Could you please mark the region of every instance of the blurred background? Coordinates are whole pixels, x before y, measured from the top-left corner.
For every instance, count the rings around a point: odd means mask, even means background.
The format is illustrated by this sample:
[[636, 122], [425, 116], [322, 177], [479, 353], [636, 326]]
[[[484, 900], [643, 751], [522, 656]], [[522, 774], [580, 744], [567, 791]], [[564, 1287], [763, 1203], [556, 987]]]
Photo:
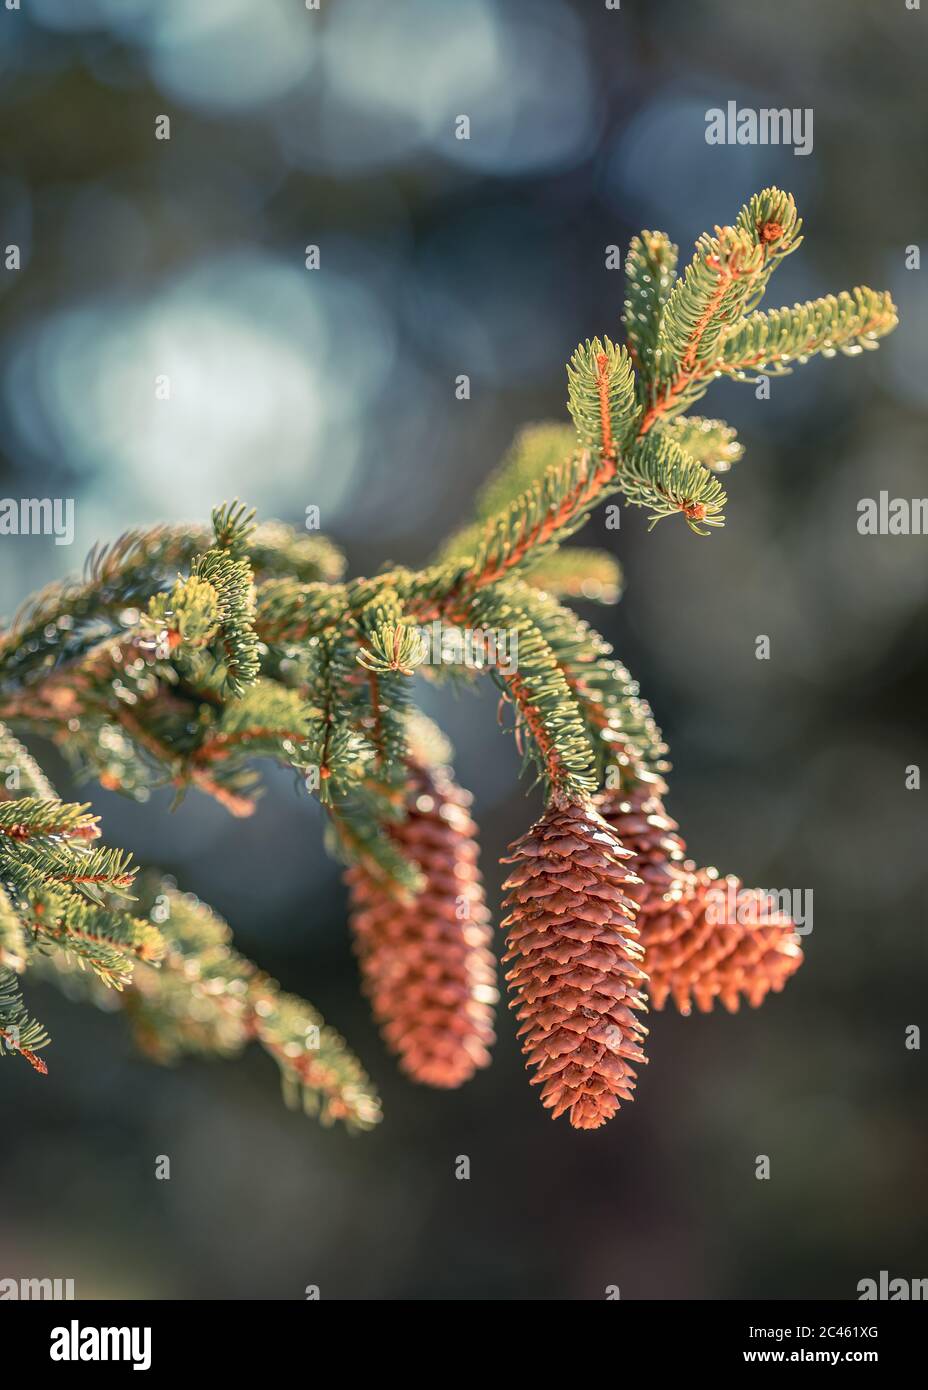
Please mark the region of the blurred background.
[[[672, 745], [671, 805], [695, 857], [756, 884], [815, 893], [806, 964], [784, 994], [736, 1017], [655, 1015], [637, 1101], [596, 1134], [552, 1123], [528, 1085], [505, 1007], [493, 1067], [457, 1094], [432, 1094], [399, 1078], [359, 996], [338, 869], [322, 854], [319, 811], [271, 768], [257, 817], [240, 823], [195, 793], [172, 815], [167, 794], [139, 806], [93, 787], [77, 791], [47, 748], [32, 745], [63, 794], [91, 796], [110, 842], [168, 870], [232, 921], [238, 945], [345, 1033], [382, 1089], [385, 1122], [356, 1140], [285, 1111], [266, 1056], [160, 1071], [133, 1055], [122, 1019], [82, 1010], [39, 985], [27, 997], [54, 1037], [48, 1078], [4, 1064], [0, 1275], [75, 1278], [79, 1297], [300, 1298], [311, 1283], [327, 1298], [601, 1298], [612, 1284], [627, 1298], [853, 1298], [864, 1276], [926, 1276], [926, 1086], [922, 1053], [905, 1049], [905, 1028], [925, 1024], [926, 791], [905, 790], [906, 767], [925, 767], [927, 538], [858, 535], [858, 499], [925, 495], [928, 340], [923, 272], [906, 268], [906, 248], [925, 242], [926, 14], [876, 0], [622, 4], [553, 0], [324, 0], [318, 13], [293, 0], [34, 0], [0, 14], [0, 244], [21, 247], [21, 269], [0, 269], [0, 496], [75, 497], [76, 541], [2, 538], [0, 607], [8, 617], [30, 590], [79, 567], [88, 548], [132, 525], [208, 517], [211, 506], [232, 495], [298, 525], [312, 504], [358, 574], [428, 559], [523, 422], [565, 415], [565, 360], [581, 337], [618, 333], [623, 285], [605, 255], [642, 227], [667, 229], [688, 260], [694, 239], [770, 182], [795, 193], [808, 239], [773, 280], [769, 301], [783, 304], [863, 283], [894, 291], [902, 325], [877, 354], [811, 363], [758, 401], [751, 386], [717, 385], [703, 407], [737, 425], [748, 454], [729, 476], [728, 526], [707, 540], [628, 512], [615, 533], [596, 515], [581, 539], [613, 548], [626, 568], [627, 596], [616, 611], [585, 610], [639, 679]], [[480, 698], [425, 695], [456, 743], [458, 774], [475, 795], [491, 902], [498, 903], [498, 856], [534, 814], [488, 688]], [[705, 111], [727, 104], [814, 109], [814, 151], [705, 144]], [[171, 1181], [154, 1180], [156, 1156], [171, 1156]], [[758, 1154], [770, 1155], [771, 1181], [754, 1178]], [[155, 399], [156, 376], [171, 377], [171, 401]], [[455, 1180], [456, 1156], [470, 1156], [471, 1180]], [[754, 659], [759, 634], [770, 636], [771, 660]], [[470, 376], [471, 399], [455, 399], [457, 375]], [[458, 116], [470, 117], [470, 140], [454, 139]]]

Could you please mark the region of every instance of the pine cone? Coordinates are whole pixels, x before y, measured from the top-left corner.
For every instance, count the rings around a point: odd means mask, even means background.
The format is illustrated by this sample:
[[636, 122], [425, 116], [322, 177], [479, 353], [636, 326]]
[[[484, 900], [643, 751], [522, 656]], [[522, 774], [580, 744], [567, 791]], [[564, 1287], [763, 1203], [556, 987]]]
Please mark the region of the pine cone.
[[539, 821], [513, 845], [505, 862], [516, 865], [506, 881], [507, 907], [509, 982], [528, 1066], [536, 1069], [532, 1082], [542, 1086], [542, 1102], [557, 1117], [567, 1112], [574, 1128], [595, 1129], [613, 1116], [622, 1100], [632, 1100], [636, 1077], [630, 1063], [645, 1063], [641, 1042], [648, 1032], [635, 1012], [647, 1008], [641, 990], [645, 983], [635, 923], [636, 905], [628, 890], [638, 882], [623, 862], [631, 857], [592, 806], [555, 798]]
[[477, 863], [476, 827], [468, 811], [471, 798], [444, 770], [412, 766], [407, 789], [408, 817], [390, 831], [399, 849], [420, 868], [426, 887], [412, 900], [401, 900], [359, 866], [346, 872], [352, 900], [351, 923], [365, 989], [386, 1044], [399, 1056], [401, 1068], [415, 1081], [440, 1088], [457, 1088], [490, 1061], [489, 1048], [494, 1041], [493, 1007], [498, 998], [490, 922]]
[[655, 932], [645, 949], [650, 998], [656, 1009], [661, 1009], [670, 995], [683, 1015], [690, 1014], [693, 999], [701, 1012], [711, 1011], [717, 998], [731, 1013], [738, 1010], [742, 995], [753, 1008], [760, 1005], [770, 990], [779, 991], [802, 963], [803, 955], [793, 921], [771, 904], [762, 890], [743, 890], [740, 880], [733, 876], [720, 881], [714, 869], [696, 871], [696, 889], [675, 914], [673, 932], [667, 931], [660, 940]]
[[660, 1011], [670, 995], [683, 1015], [691, 1012], [693, 998], [701, 1011], [710, 1011], [717, 997], [732, 1013], [738, 1009], [741, 994], [756, 1008], [771, 989], [779, 991], [804, 958], [791, 919], [771, 910], [758, 889], [737, 899], [739, 921], [725, 921], [727, 894], [742, 892], [740, 880], [730, 878], [719, 883], [716, 869], [700, 870], [685, 855], [685, 846], [675, 821], [668, 817], [661, 798], [666, 789], [661, 779], [635, 765], [632, 784], [627, 790], [602, 792], [596, 799], [597, 807], [626, 847], [635, 853], [634, 870], [643, 882], [628, 889], [639, 904], [638, 924], [651, 1003]]

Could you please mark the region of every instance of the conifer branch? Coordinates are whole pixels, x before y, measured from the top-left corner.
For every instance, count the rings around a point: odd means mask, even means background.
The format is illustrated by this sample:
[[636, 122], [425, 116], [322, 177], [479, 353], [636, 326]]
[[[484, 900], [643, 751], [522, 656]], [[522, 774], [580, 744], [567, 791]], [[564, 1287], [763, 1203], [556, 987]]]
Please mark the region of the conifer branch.
[[44, 1027], [30, 1016], [23, 1000], [15, 974], [8, 968], [0, 965], [0, 1058], [7, 1052], [20, 1055], [40, 1074], [47, 1074], [47, 1064], [36, 1054], [50, 1043]]
[[614, 461], [633, 426], [637, 408], [634, 375], [629, 354], [624, 347], [618, 347], [607, 338], [601, 341], [597, 338], [578, 347], [568, 363], [568, 408], [575, 425], [581, 447], [589, 450], [600, 459]]
[[55, 799], [55, 793], [50, 783], [26, 748], [11, 732], [4, 723], [0, 722], [0, 802], [8, 799], [12, 788], [24, 794], [45, 802]]
[[549, 594], [533, 592], [526, 583], [515, 580], [507, 582], [506, 592], [544, 633], [565, 681], [577, 703], [596, 759], [596, 783], [602, 783], [607, 765], [618, 755], [628, 752], [640, 768], [658, 774], [670, 769], [666, 757], [668, 750], [648, 704], [641, 698], [638, 686], [622, 663], [611, 658], [612, 648], [588, 623], [578, 620], [575, 614]]
[[[78, 649], [85, 629], [100, 621], [115, 622], [128, 606], [147, 603], [157, 589], [175, 582], [178, 569], [188, 568], [209, 544], [211, 536], [206, 526], [188, 525], [127, 532], [109, 547], [95, 547], [89, 554], [82, 581], [53, 582], [21, 607], [6, 632], [0, 633], [0, 687], [10, 679], [21, 680], [34, 670], [52, 666]], [[331, 585], [341, 578], [345, 559], [327, 537], [303, 535], [280, 523], [268, 522], [257, 527], [252, 538], [250, 558], [256, 576], [262, 583], [282, 579], [286, 587], [318, 584]], [[99, 641], [98, 630], [90, 640]]]
[[22, 970], [27, 962], [32, 946], [62, 948], [90, 967], [107, 983], [119, 989], [130, 975], [134, 959], [158, 960], [163, 944], [156, 928], [133, 917], [121, 904], [134, 882], [135, 870], [129, 857], [121, 851], [93, 845], [99, 833], [95, 818], [87, 814], [85, 806], [62, 804], [48, 787], [49, 798], [19, 797], [0, 804], [0, 962]]
[[595, 789], [594, 753], [577, 704], [549, 643], [524, 606], [518, 604], [507, 590], [501, 589], [484, 591], [472, 604], [472, 616], [479, 627], [493, 630], [508, 629], [518, 635], [518, 669], [507, 671], [490, 667], [491, 673], [515, 708], [517, 717], [516, 733], [527, 762], [533, 762], [550, 790], [581, 796]]
[[49, 798], [21, 797], [15, 801], [0, 803], [0, 835], [21, 843], [58, 837], [74, 838], [84, 840], [95, 839], [99, 834], [97, 819], [89, 813], [87, 805], [68, 804]]
[[90, 967], [106, 986], [120, 990], [131, 979], [135, 961], [156, 962], [163, 957], [164, 943], [161, 932], [154, 925], [124, 911], [85, 903], [75, 895], [56, 900], [47, 896], [25, 918], [35, 934], [36, 942], [59, 947]]
[[[192, 1033], [205, 1050], [225, 1051], [232, 1034], [241, 1045], [254, 1036], [277, 1062], [288, 1102], [298, 1093], [308, 1113], [363, 1129], [376, 1121], [380, 1112], [363, 1072], [344, 1044], [304, 1002], [286, 994], [228, 946], [229, 930], [203, 907], [159, 914], [158, 922], [128, 912], [112, 902], [112, 894], [123, 895], [134, 881], [134, 869], [124, 853], [90, 845], [100, 832], [87, 807], [60, 802], [48, 786], [49, 799], [26, 796], [0, 802], [0, 1052], [16, 1051], [42, 1072], [47, 1069], [37, 1053], [49, 1043], [43, 1028], [28, 1016], [13, 972], [31, 965], [58, 979], [89, 966], [100, 985], [126, 995], [126, 1008], [150, 1044], [156, 1035], [161, 1051], [183, 1051]], [[28, 768], [28, 757], [0, 725], [0, 743]], [[206, 1020], [211, 1006], [223, 1020], [208, 1040]], [[61, 954], [55, 965], [41, 953], [50, 951]], [[154, 1028], [155, 1000], [164, 1008]]]
[[675, 281], [678, 249], [665, 234], [645, 231], [632, 238], [625, 263], [625, 296], [623, 319], [630, 357], [636, 370], [639, 401], [644, 400], [656, 370], [655, 355], [663, 312]]
[[751, 370], [779, 375], [785, 374], [793, 363], [802, 364], [817, 353], [833, 358], [838, 352], [851, 356], [876, 348], [879, 339], [891, 332], [898, 322], [897, 311], [889, 293], [873, 291], [866, 287], [857, 287], [853, 290], [776, 310], [755, 313], [728, 331], [721, 341], [717, 364], [718, 371], [741, 377]]
[[307, 1114], [316, 1115], [325, 1123], [341, 1121], [353, 1129], [367, 1129], [380, 1119], [379, 1103], [367, 1077], [340, 1037], [305, 1001], [281, 991], [276, 983], [232, 948], [230, 929], [221, 917], [192, 895], [179, 893], [170, 882], [149, 881], [144, 898], [158, 914], [167, 947], [160, 968], [137, 970], [125, 1007], [141, 1047], [158, 1061], [171, 1063], [186, 1053], [235, 1055], [253, 1038], [272, 1056], [280, 1071], [284, 1096], [289, 1104], [301, 1103]]
[[[379, 1102], [368, 1078], [339, 1035], [305, 1001], [281, 992], [277, 984], [231, 946], [231, 931], [221, 917], [192, 895], [179, 892], [173, 882], [148, 874], [141, 888], [141, 906], [149, 915], [146, 925], [164, 941], [161, 959], [136, 963], [130, 975], [122, 977], [118, 998], [139, 1048], [154, 1061], [170, 1066], [188, 1055], [229, 1058], [239, 1055], [250, 1042], [258, 1042], [278, 1066], [285, 1102], [302, 1104], [307, 1114], [316, 1115], [325, 1123], [340, 1121], [350, 1129], [364, 1130], [380, 1119]], [[80, 960], [72, 953], [35, 959], [36, 973], [98, 1004], [105, 1003], [107, 981], [81, 973]]]
[[678, 382], [693, 376], [698, 365], [712, 362], [723, 327], [740, 315], [751, 291], [759, 279], [764, 261], [761, 249], [746, 230], [725, 227], [715, 229], [715, 235], [705, 234], [697, 242], [694, 256], [682, 278], [674, 285], [662, 316], [656, 353], [660, 386], [666, 391], [679, 392]]
[[[579, 345], [567, 368], [572, 422], [524, 429], [479, 498], [474, 523], [456, 534], [423, 571], [397, 567], [344, 583], [342, 560], [332, 543], [256, 517], [238, 501], [216, 508], [211, 525], [134, 532], [91, 556], [82, 582], [53, 585], [27, 604], [0, 639], [0, 718], [53, 739], [79, 775], [138, 798], [159, 786], [200, 790], [239, 815], [251, 813], [260, 786], [253, 760], [267, 756], [292, 768], [327, 810], [327, 843], [381, 899], [412, 904], [424, 885], [417, 858], [401, 847], [441, 822], [410, 796], [412, 773], [448, 756], [441, 736], [409, 704], [412, 677], [492, 676], [514, 714], [518, 744], [550, 794], [547, 814], [520, 844], [519, 859], [549, 861], [511, 876], [517, 918], [510, 955], [548, 1102], [582, 1128], [601, 1124], [632, 1091], [628, 1066], [643, 1030], [625, 1010], [608, 1026], [606, 998], [585, 987], [583, 1007], [566, 978], [556, 1011], [534, 1008], [553, 960], [572, 959], [574, 910], [595, 915], [622, 883], [632, 895], [619, 918], [641, 903], [662, 931], [665, 885], [686, 924], [702, 913], [711, 878], [676, 864], [683, 851], [659, 805], [668, 750], [636, 684], [602, 639], [557, 596], [615, 601], [622, 572], [605, 552], [562, 547], [601, 499], [620, 492], [656, 520], [678, 512], [699, 534], [722, 524], [725, 496], [718, 477], [742, 450], [726, 422], [683, 414], [718, 376], [784, 371], [815, 353], [853, 355], [874, 346], [897, 322], [890, 296], [863, 289], [765, 313], [756, 309], [775, 268], [800, 245], [800, 222], [790, 196], [768, 188], [745, 204], [734, 223], [699, 239], [692, 262], [675, 282], [676, 250], [661, 232], [634, 239], [626, 262], [625, 347], [597, 338]], [[256, 1040], [276, 1059], [286, 1091], [325, 1118], [364, 1128], [377, 1121], [377, 1102], [357, 1061], [314, 1013], [233, 951], [225, 924], [184, 895], [160, 894], [165, 915], [129, 901], [136, 870], [127, 856], [100, 843], [98, 824], [86, 805], [62, 804], [23, 745], [0, 723], [0, 1047], [36, 1060], [45, 1035], [25, 1011], [14, 976], [29, 970], [118, 990], [146, 1050], [166, 1061], [191, 1050], [223, 1055]], [[782, 922], [771, 936], [743, 936], [726, 967], [699, 977], [699, 1001], [738, 999], [737, 971], [751, 961], [747, 994], [754, 1003], [782, 983], [799, 961]], [[611, 813], [648, 858], [638, 879], [622, 868], [623, 851], [588, 802], [606, 778], [617, 799]], [[438, 620], [477, 642], [477, 653], [427, 665], [419, 625]], [[620, 950], [610, 927], [583, 957], [594, 974], [609, 960], [626, 981], [640, 977], [640, 948], [628, 940]], [[487, 633], [510, 633], [513, 662], [492, 661]], [[574, 877], [571, 845], [584, 855], [581, 894], [558, 891]], [[654, 956], [663, 969], [658, 993], [680, 987], [666, 958]], [[547, 898], [539, 910], [529, 884], [538, 882]]]
[[254, 629], [255, 601], [251, 567], [245, 558], [234, 558], [223, 550], [215, 549], [196, 559], [192, 573], [192, 579], [206, 582], [213, 589], [225, 657], [225, 678], [233, 695], [240, 696], [256, 679], [260, 669], [256, 634]]
[[194, 769], [256, 756], [281, 757], [289, 758], [297, 753], [308, 737], [309, 710], [305, 700], [298, 692], [269, 679], [260, 679], [244, 693], [241, 699], [230, 702], [223, 707], [219, 718], [190, 756]]
[[629, 504], [651, 508], [650, 529], [663, 517], [681, 513], [689, 526], [696, 534], [708, 534], [706, 528], [724, 525], [723, 509], [726, 501], [725, 492], [713, 473], [692, 458], [671, 439], [659, 433], [646, 436], [632, 450], [622, 470], [622, 488]]
[[[483, 539], [442, 597], [447, 601], [496, 583], [530, 560], [536, 561], [547, 548], [561, 542], [578, 530], [599, 500], [617, 489], [614, 460], [607, 456], [597, 462], [588, 454], [582, 454], [568, 462], [548, 469], [540, 482], [535, 483], [511, 505], [507, 513], [488, 523]], [[434, 589], [441, 595], [447, 573], [440, 569], [435, 576]]]
[[[235, 817], [244, 818], [253, 814], [255, 807], [254, 797], [244, 791], [240, 785], [232, 785], [197, 764], [195, 758], [184, 760], [166, 742], [149, 732], [142, 720], [126, 707], [120, 704], [114, 707], [112, 713], [117, 723], [137, 746], [151, 757], [156, 769], [163, 770], [180, 795], [191, 784], [213, 798]], [[116, 774], [111, 773], [108, 784], [115, 790], [131, 790]]]
[[350, 608], [347, 589], [341, 585], [331, 585], [320, 582], [305, 584], [279, 577], [262, 585], [257, 589], [255, 631], [261, 641], [271, 644], [286, 644], [305, 641], [336, 625]]

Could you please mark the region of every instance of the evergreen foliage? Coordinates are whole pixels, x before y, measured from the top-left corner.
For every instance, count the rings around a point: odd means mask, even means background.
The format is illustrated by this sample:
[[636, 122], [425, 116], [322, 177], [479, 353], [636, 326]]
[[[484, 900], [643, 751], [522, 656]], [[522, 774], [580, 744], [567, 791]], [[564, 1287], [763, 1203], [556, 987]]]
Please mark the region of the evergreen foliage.
[[625, 263], [626, 287], [623, 320], [629, 352], [636, 370], [636, 390], [640, 401], [644, 398], [647, 386], [655, 371], [655, 356], [664, 308], [675, 281], [678, 249], [665, 234], [643, 231], [639, 236], [633, 237]]
[[[723, 524], [725, 495], [718, 477], [741, 457], [742, 448], [725, 422], [686, 414], [716, 377], [786, 371], [810, 357], [871, 349], [897, 322], [890, 295], [862, 288], [788, 309], [758, 310], [773, 271], [801, 242], [793, 198], [770, 188], [748, 201], [733, 223], [702, 235], [681, 277], [676, 275], [676, 249], [663, 233], [644, 231], [632, 243], [626, 262], [625, 345], [595, 337], [579, 345], [567, 366], [569, 423], [525, 428], [478, 499], [474, 516], [422, 571], [397, 568], [346, 583], [336, 547], [276, 522], [259, 525], [239, 502], [216, 509], [210, 527], [163, 527], [131, 533], [91, 555], [81, 581], [54, 584], [31, 600], [0, 636], [0, 1053], [20, 1055], [42, 1071], [49, 1042], [21, 993], [33, 973], [89, 1000], [116, 990], [139, 1043], [156, 1060], [173, 1061], [190, 1052], [232, 1056], [253, 1039], [274, 1058], [288, 1098], [325, 1119], [365, 1129], [379, 1119], [378, 1101], [359, 1063], [310, 1006], [287, 994], [233, 949], [229, 928], [207, 906], [156, 877], [139, 879], [129, 856], [101, 844], [98, 821], [86, 805], [62, 803], [16, 734], [51, 739], [81, 778], [141, 800], [159, 786], [213, 796], [234, 815], [251, 815], [260, 791], [256, 758], [287, 764], [325, 808], [332, 852], [408, 905], [423, 891], [421, 873], [389, 830], [407, 817], [408, 769], [446, 764], [448, 744], [412, 705], [415, 679], [440, 680], [451, 670], [496, 680], [527, 764], [558, 802], [586, 802], [618, 761], [626, 784], [667, 771], [666, 747], [635, 682], [599, 636], [560, 599], [616, 600], [622, 576], [611, 554], [563, 544], [604, 498], [620, 493], [655, 522], [678, 513], [698, 535]], [[439, 657], [428, 651], [421, 632], [436, 623], [449, 638]], [[496, 638], [509, 636], [514, 663], [501, 662]], [[451, 637], [469, 636], [469, 659]]]

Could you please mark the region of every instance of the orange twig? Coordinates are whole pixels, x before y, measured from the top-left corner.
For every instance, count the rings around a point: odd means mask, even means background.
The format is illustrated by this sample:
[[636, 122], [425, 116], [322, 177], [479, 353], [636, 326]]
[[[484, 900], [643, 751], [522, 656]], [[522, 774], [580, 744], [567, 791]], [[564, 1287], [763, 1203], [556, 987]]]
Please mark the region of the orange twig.
[[599, 353], [596, 360], [597, 372], [597, 386], [599, 398], [601, 432], [603, 444], [603, 457], [610, 459], [616, 459], [616, 446], [612, 434], [609, 404], [609, 392], [608, 359], [606, 353]]

